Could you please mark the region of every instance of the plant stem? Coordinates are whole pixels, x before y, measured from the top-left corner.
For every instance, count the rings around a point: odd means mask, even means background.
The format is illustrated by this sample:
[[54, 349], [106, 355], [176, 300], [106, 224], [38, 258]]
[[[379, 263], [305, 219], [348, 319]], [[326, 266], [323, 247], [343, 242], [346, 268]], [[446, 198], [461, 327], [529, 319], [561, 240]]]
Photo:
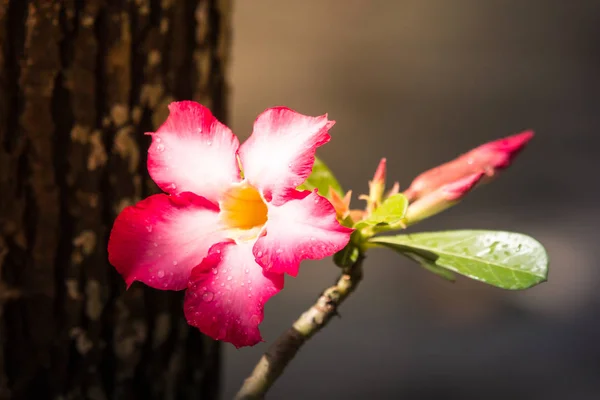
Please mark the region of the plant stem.
[[360, 255], [358, 259], [352, 266], [344, 268], [342, 274], [336, 284], [324, 290], [314, 305], [300, 316], [289, 329], [282, 334], [268, 349], [261, 358], [251, 374], [245, 381], [235, 398], [237, 400], [244, 400], [263, 399], [265, 394], [284, 370], [287, 365], [294, 357], [302, 345], [312, 336], [326, 326], [330, 319], [337, 314], [337, 307], [355, 290], [362, 278], [362, 263], [364, 256]]

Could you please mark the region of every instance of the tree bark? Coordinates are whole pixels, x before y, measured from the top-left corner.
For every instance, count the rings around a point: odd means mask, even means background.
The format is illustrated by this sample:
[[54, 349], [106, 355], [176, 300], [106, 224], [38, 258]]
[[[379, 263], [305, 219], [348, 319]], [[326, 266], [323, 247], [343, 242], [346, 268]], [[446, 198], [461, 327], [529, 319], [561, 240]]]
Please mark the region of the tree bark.
[[121, 209], [158, 190], [145, 171], [149, 138], [143, 133], [155, 130], [167, 117], [167, 104], [178, 99], [192, 99], [209, 106], [220, 120], [226, 119], [226, 93], [225, 68], [228, 61], [231, 5], [223, 0], [0, 0], [0, 399], [209, 399], [217, 397], [219, 382], [219, 346], [187, 325], [183, 317], [181, 293], [157, 291], [135, 283], [127, 292], [121, 278], [107, 262], [106, 243], [114, 219]]

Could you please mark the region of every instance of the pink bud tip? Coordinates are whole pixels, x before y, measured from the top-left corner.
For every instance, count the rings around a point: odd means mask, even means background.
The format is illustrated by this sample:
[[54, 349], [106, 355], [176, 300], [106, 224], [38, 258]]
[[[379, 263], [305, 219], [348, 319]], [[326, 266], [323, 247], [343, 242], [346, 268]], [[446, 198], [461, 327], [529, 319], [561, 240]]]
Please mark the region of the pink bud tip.
[[444, 197], [447, 201], [455, 201], [459, 200], [464, 196], [483, 178], [485, 174], [480, 172], [468, 176], [446, 185], [442, 188], [442, 192]]
[[479, 152], [483, 153], [487, 151], [493, 151], [504, 156], [497, 159], [495, 165], [491, 165], [496, 168], [504, 168], [508, 167], [514, 158], [526, 145], [534, 136], [534, 132], [530, 130], [510, 136], [484, 144], [471, 151], [474, 152]]
[[373, 182], [378, 183], [384, 183], [386, 178], [386, 158], [382, 158], [378, 166], [373, 179]]

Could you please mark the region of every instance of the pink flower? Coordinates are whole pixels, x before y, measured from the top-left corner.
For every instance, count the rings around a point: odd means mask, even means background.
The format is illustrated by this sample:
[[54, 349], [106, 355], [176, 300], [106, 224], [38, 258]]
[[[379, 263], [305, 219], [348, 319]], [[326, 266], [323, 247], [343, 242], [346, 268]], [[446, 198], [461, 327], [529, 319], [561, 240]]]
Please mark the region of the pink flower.
[[340, 250], [348, 243], [351, 230], [337, 223], [335, 209], [326, 199], [313, 192], [295, 190], [311, 173], [316, 148], [330, 140], [328, 131], [334, 124], [326, 115], [318, 117], [305, 116], [283, 107], [268, 109], [256, 118], [252, 136], [242, 146], [229, 128], [218, 121], [206, 107], [191, 101], [171, 103], [169, 119], [152, 135], [152, 143], [148, 152], [148, 169], [152, 178], [166, 194], [153, 195], [122, 211], [115, 221], [108, 247], [110, 261], [124, 278], [128, 286], [135, 281], [140, 281], [154, 288], [168, 290], [187, 290], [184, 302], [184, 312], [189, 323], [214, 339], [231, 342], [237, 347], [253, 345], [262, 340], [258, 327], [263, 319], [265, 302], [284, 287], [284, 272], [296, 277], [301, 260], [324, 258]]

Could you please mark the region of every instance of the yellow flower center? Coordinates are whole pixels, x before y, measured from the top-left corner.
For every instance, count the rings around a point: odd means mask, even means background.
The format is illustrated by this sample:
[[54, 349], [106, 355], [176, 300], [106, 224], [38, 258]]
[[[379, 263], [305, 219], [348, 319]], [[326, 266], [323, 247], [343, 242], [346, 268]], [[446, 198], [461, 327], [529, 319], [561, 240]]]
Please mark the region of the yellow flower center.
[[267, 206], [258, 190], [246, 182], [235, 185], [225, 192], [220, 202], [221, 218], [224, 224], [230, 229], [249, 230], [262, 227], [266, 223], [268, 210]]

